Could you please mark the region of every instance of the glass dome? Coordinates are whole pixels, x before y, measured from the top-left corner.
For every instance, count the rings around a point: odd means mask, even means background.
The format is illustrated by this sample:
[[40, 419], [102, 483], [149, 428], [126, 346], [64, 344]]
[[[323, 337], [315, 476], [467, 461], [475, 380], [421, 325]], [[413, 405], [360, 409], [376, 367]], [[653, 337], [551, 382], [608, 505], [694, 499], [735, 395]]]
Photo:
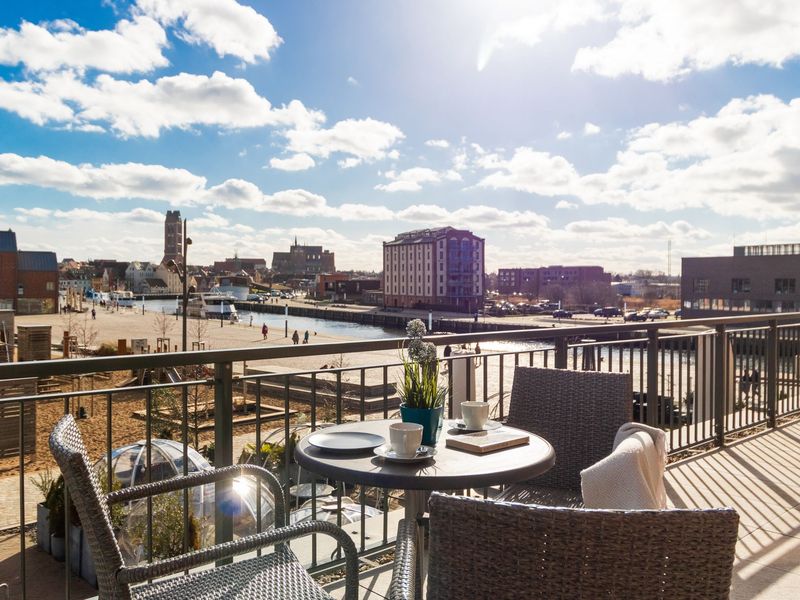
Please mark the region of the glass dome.
[[[258, 503], [260, 499], [262, 532], [274, 525], [274, 498], [269, 488], [252, 477], [243, 476], [234, 478], [229, 497], [222, 501], [222, 510], [233, 516], [235, 538], [257, 533]], [[153, 558], [162, 558], [181, 552], [183, 540], [183, 492], [153, 496]], [[127, 504], [118, 538], [126, 564], [135, 564], [146, 559], [147, 535], [147, 499], [142, 499]], [[191, 544], [198, 548], [214, 544], [215, 487], [213, 483], [189, 488]], [[112, 450], [112, 470], [118, 484], [123, 488], [148, 482], [145, 440]], [[183, 448], [181, 443], [171, 440], [153, 439], [151, 445], [151, 459], [150, 480], [154, 482], [183, 475]], [[203, 456], [191, 447], [187, 451], [189, 473], [214, 469]], [[106, 457], [95, 462], [95, 468], [101, 483], [106, 479]]]

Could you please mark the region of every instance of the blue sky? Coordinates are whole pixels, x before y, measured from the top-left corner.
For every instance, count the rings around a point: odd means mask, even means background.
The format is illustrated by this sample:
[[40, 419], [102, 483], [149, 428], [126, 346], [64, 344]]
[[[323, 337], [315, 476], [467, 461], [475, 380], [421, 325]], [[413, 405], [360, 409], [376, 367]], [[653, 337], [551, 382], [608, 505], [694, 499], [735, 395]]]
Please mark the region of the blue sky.
[[672, 270], [678, 272], [681, 256], [730, 254], [732, 244], [798, 241], [800, 138], [800, 4], [790, 0], [769, 3], [680, 0], [444, 1], [416, 2], [177, 0], [38, 1], [0, 4], [0, 227], [15, 229], [22, 248], [55, 250], [59, 257], [160, 260], [164, 211], [177, 207], [189, 220], [193, 261], [205, 263], [234, 254], [270, 257], [295, 238], [335, 250], [339, 268], [381, 269], [381, 242], [409, 229], [449, 224], [470, 229], [487, 239], [487, 268], [552, 264], [600, 264], [611, 270], [667, 269], [667, 240], [673, 241]]

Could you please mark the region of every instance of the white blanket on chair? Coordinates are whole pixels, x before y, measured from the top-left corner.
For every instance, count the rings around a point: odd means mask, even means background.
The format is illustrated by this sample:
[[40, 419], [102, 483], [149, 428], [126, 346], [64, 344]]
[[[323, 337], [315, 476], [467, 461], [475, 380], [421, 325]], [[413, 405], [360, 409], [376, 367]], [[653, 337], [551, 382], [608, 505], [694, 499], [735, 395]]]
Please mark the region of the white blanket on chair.
[[615, 437], [613, 450], [610, 455], [581, 472], [582, 496], [586, 508], [598, 508], [632, 510], [639, 509], [666, 509], [666, 494], [664, 484], [664, 471], [666, 460], [666, 436], [662, 430], [637, 423], [626, 423], [620, 428]]

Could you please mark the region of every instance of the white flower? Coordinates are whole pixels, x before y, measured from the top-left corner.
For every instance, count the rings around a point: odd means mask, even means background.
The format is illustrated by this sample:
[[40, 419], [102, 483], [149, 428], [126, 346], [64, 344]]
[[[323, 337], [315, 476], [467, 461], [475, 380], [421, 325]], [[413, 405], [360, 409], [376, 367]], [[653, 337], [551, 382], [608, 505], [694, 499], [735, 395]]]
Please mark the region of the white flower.
[[424, 337], [427, 332], [425, 325], [423, 321], [419, 319], [415, 319], [410, 321], [409, 321], [406, 328], [407, 336], [412, 339], [416, 339]]

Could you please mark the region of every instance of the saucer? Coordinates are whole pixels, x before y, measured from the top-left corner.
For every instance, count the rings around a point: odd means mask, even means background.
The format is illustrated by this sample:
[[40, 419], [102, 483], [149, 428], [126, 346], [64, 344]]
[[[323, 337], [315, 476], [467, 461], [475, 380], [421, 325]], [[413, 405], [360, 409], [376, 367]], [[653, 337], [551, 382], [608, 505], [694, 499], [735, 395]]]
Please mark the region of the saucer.
[[409, 463], [422, 461], [433, 457], [436, 453], [436, 449], [432, 447], [421, 445], [415, 456], [407, 457], [399, 456], [391, 448], [390, 444], [384, 444], [374, 449], [374, 453], [388, 461], [395, 462]]
[[466, 425], [463, 420], [457, 420], [452, 422], [452, 426], [459, 431], [464, 432], [490, 431], [502, 427], [502, 423], [498, 422], [499, 421], [488, 420], [481, 429], [469, 429]]

